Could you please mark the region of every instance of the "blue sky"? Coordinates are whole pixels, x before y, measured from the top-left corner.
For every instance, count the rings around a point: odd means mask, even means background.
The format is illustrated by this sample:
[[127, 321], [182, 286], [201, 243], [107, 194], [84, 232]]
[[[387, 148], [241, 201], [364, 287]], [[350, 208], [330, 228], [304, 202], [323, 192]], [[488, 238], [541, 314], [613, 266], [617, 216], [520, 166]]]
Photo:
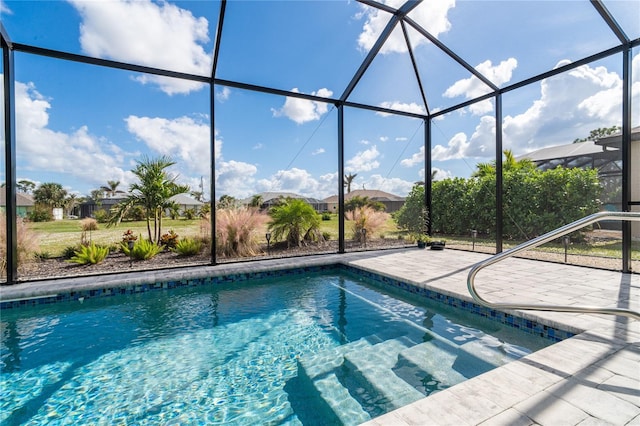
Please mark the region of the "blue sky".
[[[122, 190], [135, 181], [130, 171], [143, 156], [169, 155], [178, 164], [171, 170], [195, 190], [209, 185], [209, 89], [206, 85], [58, 60], [16, 52], [17, 179], [61, 183], [70, 192], [85, 196], [111, 179], [120, 181]], [[339, 99], [391, 15], [353, 1], [267, 1], [228, 1], [216, 78]], [[220, 3], [216, 1], [14, 1], [0, 0], [1, 21], [14, 42], [205, 76], [210, 73]], [[262, 191], [287, 191], [321, 199], [337, 193], [337, 109], [330, 103], [314, 102], [215, 85], [215, 113], [217, 197], [226, 193], [241, 199]], [[588, 1], [499, 1], [425, 1], [408, 15], [500, 88], [617, 45], [617, 41]], [[591, 129], [621, 124], [621, 56], [616, 55], [503, 95], [504, 146], [519, 155], [544, 147], [564, 144], [588, 135]], [[488, 88], [408, 25], [407, 29], [428, 101], [424, 106], [402, 32], [398, 25], [347, 100], [418, 113], [435, 112], [488, 92]], [[345, 107], [345, 172], [357, 174], [353, 188], [379, 189], [405, 196], [414, 182], [425, 178], [422, 169], [424, 130], [423, 120]], [[476, 164], [494, 159], [494, 106], [491, 100], [442, 116], [433, 122], [433, 164], [438, 178], [470, 176]], [[640, 37], [640, 1], [604, 1], [631, 39]], [[634, 127], [640, 123], [640, 51], [633, 56]], [[386, 1], [390, 7], [400, 7], [401, 1]]]

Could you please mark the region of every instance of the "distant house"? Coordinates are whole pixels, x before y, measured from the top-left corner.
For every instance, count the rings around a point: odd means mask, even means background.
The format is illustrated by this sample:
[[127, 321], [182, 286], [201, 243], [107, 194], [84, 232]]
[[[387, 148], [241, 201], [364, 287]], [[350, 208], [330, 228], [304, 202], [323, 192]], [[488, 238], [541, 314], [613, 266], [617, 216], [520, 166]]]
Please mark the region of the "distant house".
[[[18, 217], [26, 217], [34, 208], [35, 203], [33, 197], [29, 194], [18, 192], [16, 194], [16, 213]], [[4, 213], [6, 210], [6, 187], [0, 187], [0, 212]]]
[[[404, 204], [406, 198], [378, 190], [354, 190], [344, 195], [345, 202], [349, 201], [352, 198], [357, 196], [362, 198], [366, 197], [370, 200], [380, 202], [385, 205], [385, 211], [389, 213], [399, 210]], [[338, 195], [334, 195], [323, 200], [327, 203], [327, 210], [334, 213], [338, 212]]]
[[260, 196], [262, 200], [261, 209], [268, 209], [277, 204], [282, 199], [288, 198], [301, 199], [308, 203], [310, 205], [318, 212], [323, 212], [327, 211], [327, 207], [326, 202], [314, 198], [308, 197], [293, 193], [285, 192], [263, 192], [251, 197], [241, 200], [242, 205], [250, 205], [255, 196]]
[[170, 198], [171, 201], [175, 203], [179, 206], [179, 214], [182, 216], [186, 210], [194, 210], [197, 212], [201, 209], [204, 203], [197, 200], [185, 194], [178, 194]]

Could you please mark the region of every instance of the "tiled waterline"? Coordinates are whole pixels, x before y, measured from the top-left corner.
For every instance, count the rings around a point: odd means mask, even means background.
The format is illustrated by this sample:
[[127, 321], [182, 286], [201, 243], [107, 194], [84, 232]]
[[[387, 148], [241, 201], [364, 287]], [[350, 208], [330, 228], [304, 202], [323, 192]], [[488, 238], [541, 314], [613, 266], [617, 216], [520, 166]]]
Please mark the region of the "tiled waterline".
[[[370, 421], [372, 425], [479, 424], [640, 424], [640, 369], [636, 368], [640, 363], [640, 322], [605, 316], [530, 311], [509, 313], [514, 317], [572, 332], [575, 336], [511, 363]], [[451, 250], [439, 251], [408, 249], [396, 251], [369, 252], [263, 261], [250, 263], [147, 272], [38, 282], [0, 288], [0, 297], [3, 301], [39, 297], [76, 291], [97, 291], [105, 288], [142, 286], [147, 283], [166, 282], [188, 282], [197, 278], [261, 273], [297, 269], [325, 267], [335, 264], [347, 265], [385, 277], [383, 281], [411, 284], [416, 291], [433, 292], [466, 302], [472, 301], [466, 290], [466, 277], [472, 265], [487, 258], [483, 254]], [[625, 275], [615, 272], [519, 259], [509, 259], [479, 274], [477, 278], [478, 290], [492, 300], [508, 301], [525, 300], [545, 303], [592, 304], [640, 308], [640, 275]]]

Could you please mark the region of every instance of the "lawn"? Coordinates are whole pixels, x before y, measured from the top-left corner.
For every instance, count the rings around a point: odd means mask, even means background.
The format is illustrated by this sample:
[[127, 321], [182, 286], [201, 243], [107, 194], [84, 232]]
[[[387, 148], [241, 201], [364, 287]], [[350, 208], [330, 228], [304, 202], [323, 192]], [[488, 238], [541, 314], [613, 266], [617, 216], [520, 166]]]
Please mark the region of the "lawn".
[[[82, 236], [82, 227], [81, 220], [70, 220], [66, 219], [57, 221], [28, 223], [28, 228], [36, 233], [39, 237], [40, 253], [47, 253], [52, 256], [60, 256], [67, 247], [80, 244]], [[124, 222], [114, 227], [109, 227], [105, 224], [98, 224], [98, 230], [87, 232], [86, 238], [98, 244], [109, 245], [120, 243], [123, 233], [131, 228], [135, 235], [142, 235], [143, 238], [147, 238], [147, 232], [146, 221], [136, 221], [134, 222]], [[172, 219], [164, 218], [162, 224], [162, 234], [172, 230], [181, 237], [188, 236], [194, 237], [200, 235], [200, 219]]]

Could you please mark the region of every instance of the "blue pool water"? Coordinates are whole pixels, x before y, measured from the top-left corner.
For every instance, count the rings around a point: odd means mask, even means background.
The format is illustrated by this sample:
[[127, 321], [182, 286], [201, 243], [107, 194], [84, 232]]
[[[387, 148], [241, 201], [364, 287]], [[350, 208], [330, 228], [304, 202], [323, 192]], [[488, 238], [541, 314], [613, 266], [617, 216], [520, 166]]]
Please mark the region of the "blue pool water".
[[416, 297], [383, 291], [354, 275], [334, 272], [270, 280], [189, 288], [71, 302], [2, 311], [0, 357], [0, 424], [133, 424], [140, 425], [173, 424], [357, 424], [553, 343], [510, 327]]

